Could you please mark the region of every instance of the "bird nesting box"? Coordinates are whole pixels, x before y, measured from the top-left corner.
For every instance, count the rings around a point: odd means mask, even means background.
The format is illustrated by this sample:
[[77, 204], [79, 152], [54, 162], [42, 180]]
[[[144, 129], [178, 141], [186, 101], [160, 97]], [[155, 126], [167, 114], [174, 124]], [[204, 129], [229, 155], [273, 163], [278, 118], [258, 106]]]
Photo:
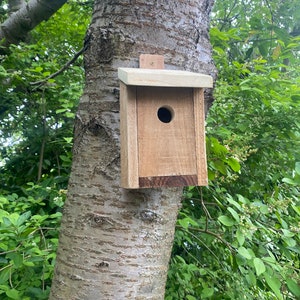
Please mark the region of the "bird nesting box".
[[[203, 87], [212, 87], [212, 76], [189, 72], [162, 69], [130, 68], [118, 68], [118, 75], [120, 82], [120, 121], [121, 143], [121, 186], [125, 188], [136, 188], [167, 187], [197, 185], [207, 185], [207, 173], [205, 139], [205, 121]], [[163, 57], [159, 56], [142, 56], [139, 64], [150, 67], [158, 65]]]

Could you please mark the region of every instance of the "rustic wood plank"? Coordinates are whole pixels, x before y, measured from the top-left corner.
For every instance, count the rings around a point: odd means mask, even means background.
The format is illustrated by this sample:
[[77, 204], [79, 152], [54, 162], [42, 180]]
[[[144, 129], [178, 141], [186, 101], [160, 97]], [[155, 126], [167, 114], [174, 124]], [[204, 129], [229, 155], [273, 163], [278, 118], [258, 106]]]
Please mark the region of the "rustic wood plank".
[[213, 81], [212, 77], [208, 75], [189, 72], [186, 71], [170, 70], [146, 69], [130, 68], [118, 68], [118, 75], [119, 79], [127, 85], [144, 86], [150, 86], [173, 87], [182, 87], [209, 88], [213, 87]]
[[139, 60], [139, 67], [145, 69], [164, 69], [164, 56], [160, 55], [142, 54], [141, 53]]
[[197, 185], [197, 176], [195, 175], [185, 175], [183, 176], [165, 176], [145, 177], [140, 177], [139, 180], [139, 186], [142, 188], [166, 187], [171, 187], [190, 186]]
[[121, 82], [120, 85], [120, 125], [121, 147], [121, 186], [125, 188], [139, 188], [138, 175], [138, 158], [137, 135], [137, 123], [136, 100], [136, 87], [127, 86]]
[[204, 186], [208, 185], [207, 165], [206, 154], [206, 150], [205, 127], [205, 118], [204, 97], [204, 93], [203, 89], [198, 89], [194, 89], [194, 108], [195, 130], [195, 140], [196, 146], [195, 144], [196, 159], [197, 169], [198, 181], [197, 185]]
[[[194, 117], [193, 100], [193, 89], [187, 88], [172, 88], [150, 87], [137, 87], [137, 114], [138, 116], [137, 121], [139, 161], [139, 177], [168, 176], [192, 175], [197, 174], [196, 166]], [[161, 121], [158, 116], [158, 110], [161, 108], [167, 108], [173, 115], [172, 120], [166, 123]]]

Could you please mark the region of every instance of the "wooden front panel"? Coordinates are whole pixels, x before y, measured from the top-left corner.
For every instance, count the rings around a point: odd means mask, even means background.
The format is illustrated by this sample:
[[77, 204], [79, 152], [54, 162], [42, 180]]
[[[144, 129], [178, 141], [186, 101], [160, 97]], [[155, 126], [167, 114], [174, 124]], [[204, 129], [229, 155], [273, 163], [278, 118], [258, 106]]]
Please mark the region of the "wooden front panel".
[[[193, 99], [193, 89], [189, 88], [173, 88], [151, 87], [137, 87], [137, 127], [138, 149], [138, 171], [139, 177], [173, 176], [190, 175], [197, 175], [195, 131], [194, 106]], [[171, 112], [171, 121], [169, 118], [168, 111]]]

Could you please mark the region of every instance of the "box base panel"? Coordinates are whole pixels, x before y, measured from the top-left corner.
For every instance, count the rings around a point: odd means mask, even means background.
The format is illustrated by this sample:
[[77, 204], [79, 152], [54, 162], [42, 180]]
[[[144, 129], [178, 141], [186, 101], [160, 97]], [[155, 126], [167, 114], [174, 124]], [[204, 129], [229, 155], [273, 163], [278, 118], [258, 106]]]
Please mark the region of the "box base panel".
[[171, 187], [190, 186], [194, 186], [199, 185], [198, 182], [198, 176], [196, 175], [184, 175], [180, 176], [165, 176], [145, 177], [139, 177], [139, 187], [142, 188], [167, 187]]

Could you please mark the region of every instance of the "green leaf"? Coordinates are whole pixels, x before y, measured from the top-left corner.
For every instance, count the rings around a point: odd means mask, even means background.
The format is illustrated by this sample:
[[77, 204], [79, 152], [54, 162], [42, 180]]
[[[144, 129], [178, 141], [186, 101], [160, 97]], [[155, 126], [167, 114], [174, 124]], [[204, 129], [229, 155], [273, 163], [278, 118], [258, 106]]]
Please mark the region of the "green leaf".
[[257, 280], [255, 274], [253, 272], [249, 271], [249, 273], [245, 276], [247, 281], [248, 282], [250, 286], [255, 286], [257, 284]]
[[187, 295], [186, 298], [188, 300], [197, 300], [194, 296], [190, 295]]
[[289, 279], [286, 279], [287, 286], [290, 291], [297, 297], [300, 298], [300, 288], [299, 284], [297, 284], [293, 279], [287, 278]]
[[[300, 162], [296, 162], [295, 167], [295, 169], [296, 173], [300, 175]], [[300, 98], [300, 95], [299, 96]]]
[[207, 274], [207, 270], [202, 268], [200, 269], [199, 270], [200, 275], [202, 275], [202, 276]]
[[210, 140], [211, 140], [211, 146], [213, 150], [214, 153], [217, 154], [218, 157], [225, 157], [225, 154], [229, 152], [228, 151], [226, 147], [220, 144], [218, 140], [217, 139], [212, 137]]
[[4, 217], [2, 218], [3, 222], [3, 224], [7, 227], [11, 225], [12, 223], [9, 218], [9, 214], [8, 217]]
[[209, 297], [213, 296], [214, 292], [214, 290], [215, 289], [211, 288], [206, 287], [206, 289], [205, 287], [201, 293], [201, 299], [209, 298]]
[[23, 265], [30, 267], [34, 266], [35, 264], [32, 262], [27, 261], [23, 261]]
[[266, 270], [266, 268], [264, 262], [259, 258], [254, 258], [254, 260], [253, 261], [257, 276], [259, 276], [265, 272]]
[[9, 279], [11, 271], [9, 266], [8, 268], [5, 269], [0, 272], [0, 284], [3, 284], [4, 283]]
[[236, 233], [236, 237], [240, 246], [242, 246], [244, 244], [245, 240], [245, 236], [241, 230], [240, 229], [239, 227]]
[[233, 208], [229, 207], [227, 209], [231, 214], [235, 220], [239, 223], [240, 221], [239, 215]]
[[295, 185], [297, 184], [293, 179], [289, 178], [283, 178], [282, 181], [288, 184]]
[[3, 244], [1, 241], [0, 245], [0, 249], [3, 251], [6, 251], [8, 249], [8, 245], [7, 244], [3, 242]]
[[176, 255], [177, 260], [184, 264], [186, 264], [185, 260], [180, 256], [178, 255]]
[[73, 137], [64, 137], [64, 140], [68, 143], [72, 143], [73, 139]]
[[227, 171], [226, 166], [222, 160], [217, 160], [213, 162], [212, 163], [213, 167], [222, 174], [225, 175], [227, 174]]
[[75, 114], [71, 112], [67, 112], [66, 111], [65, 116], [69, 118], [74, 118], [75, 116]]
[[2, 209], [4, 204], [8, 204], [9, 202], [6, 197], [2, 196], [0, 196], [0, 205]]
[[269, 45], [268, 43], [260, 43], [259, 45], [258, 43], [258, 48], [260, 52], [263, 57], [266, 57], [268, 53], [268, 49]]
[[218, 218], [218, 220], [224, 225], [229, 227], [233, 226], [236, 222], [232, 219], [227, 216], [223, 215]]
[[13, 259], [14, 267], [19, 268], [23, 263], [23, 256], [21, 254], [17, 253], [12, 253], [11, 257], [12, 261]]
[[226, 199], [227, 201], [236, 207], [239, 211], [243, 211], [243, 209], [241, 205], [236, 201], [231, 197], [233, 196], [228, 195]]
[[285, 237], [291, 237], [295, 236], [295, 233], [292, 232], [286, 229], [282, 229], [282, 231]]
[[264, 275], [264, 279], [265, 277], [266, 282], [271, 289], [277, 297], [278, 298], [281, 300], [283, 299], [283, 297], [280, 291], [281, 286], [280, 282], [276, 277], [272, 276], [272, 277], [267, 273], [265, 271]]
[[21, 299], [19, 293], [16, 289], [10, 289], [12, 290], [8, 290], [6, 293], [6, 294], [10, 299], [14, 299], [16, 300]]
[[184, 217], [186, 218], [180, 219], [179, 218], [178, 222], [182, 227], [186, 229], [190, 226], [192, 225], [193, 226], [198, 227], [198, 223], [192, 219], [188, 217]]
[[40, 66], [37, 66], [34, 71], [36, 72], [40, 72], [44, 69]]
[[292, 101], [296, 101], [294, 102], [300, 101], [300, 95], [292, 95], [291, 97]]
[[26, 212], [19, 216], [19, 217], [16, 224], [18, 226], [22, 225], [31, 215], [31, 212], [29, 211], [27, 212]]
[[292, 206], [293, 210], [300, 216], [300, 206]]
[[297, 245], [297, 241], [295, 239], [287, 237], [283, 237], [282, 239], [288, 246], [289, 247], [295, 247]]
[[264, 214], [269, 214], [269, 209], [267, 205], [261, 204], [259, 207], [261, 213]]
[[250, 254], [249, 250], [242, 246], [238, 248], [238, 252], [239, 254], [247, 259], [251, 259], [252, 257], [251, 252]]
[[48, 70], [47, 72], [43, 72], [42, 75], [46, 77], [47, 77], [51, 74]]
[[63, 113], [67, 112], [69, 110], [66, 108], [62, 108], [64, 109], [58, 109], [56, 110], [56, 114]]
[[228, 161], [226, 161], [233, 171], [238, 172], [239, 172], [241, 167], [237, 159], [231, 157], [226, 160]]

